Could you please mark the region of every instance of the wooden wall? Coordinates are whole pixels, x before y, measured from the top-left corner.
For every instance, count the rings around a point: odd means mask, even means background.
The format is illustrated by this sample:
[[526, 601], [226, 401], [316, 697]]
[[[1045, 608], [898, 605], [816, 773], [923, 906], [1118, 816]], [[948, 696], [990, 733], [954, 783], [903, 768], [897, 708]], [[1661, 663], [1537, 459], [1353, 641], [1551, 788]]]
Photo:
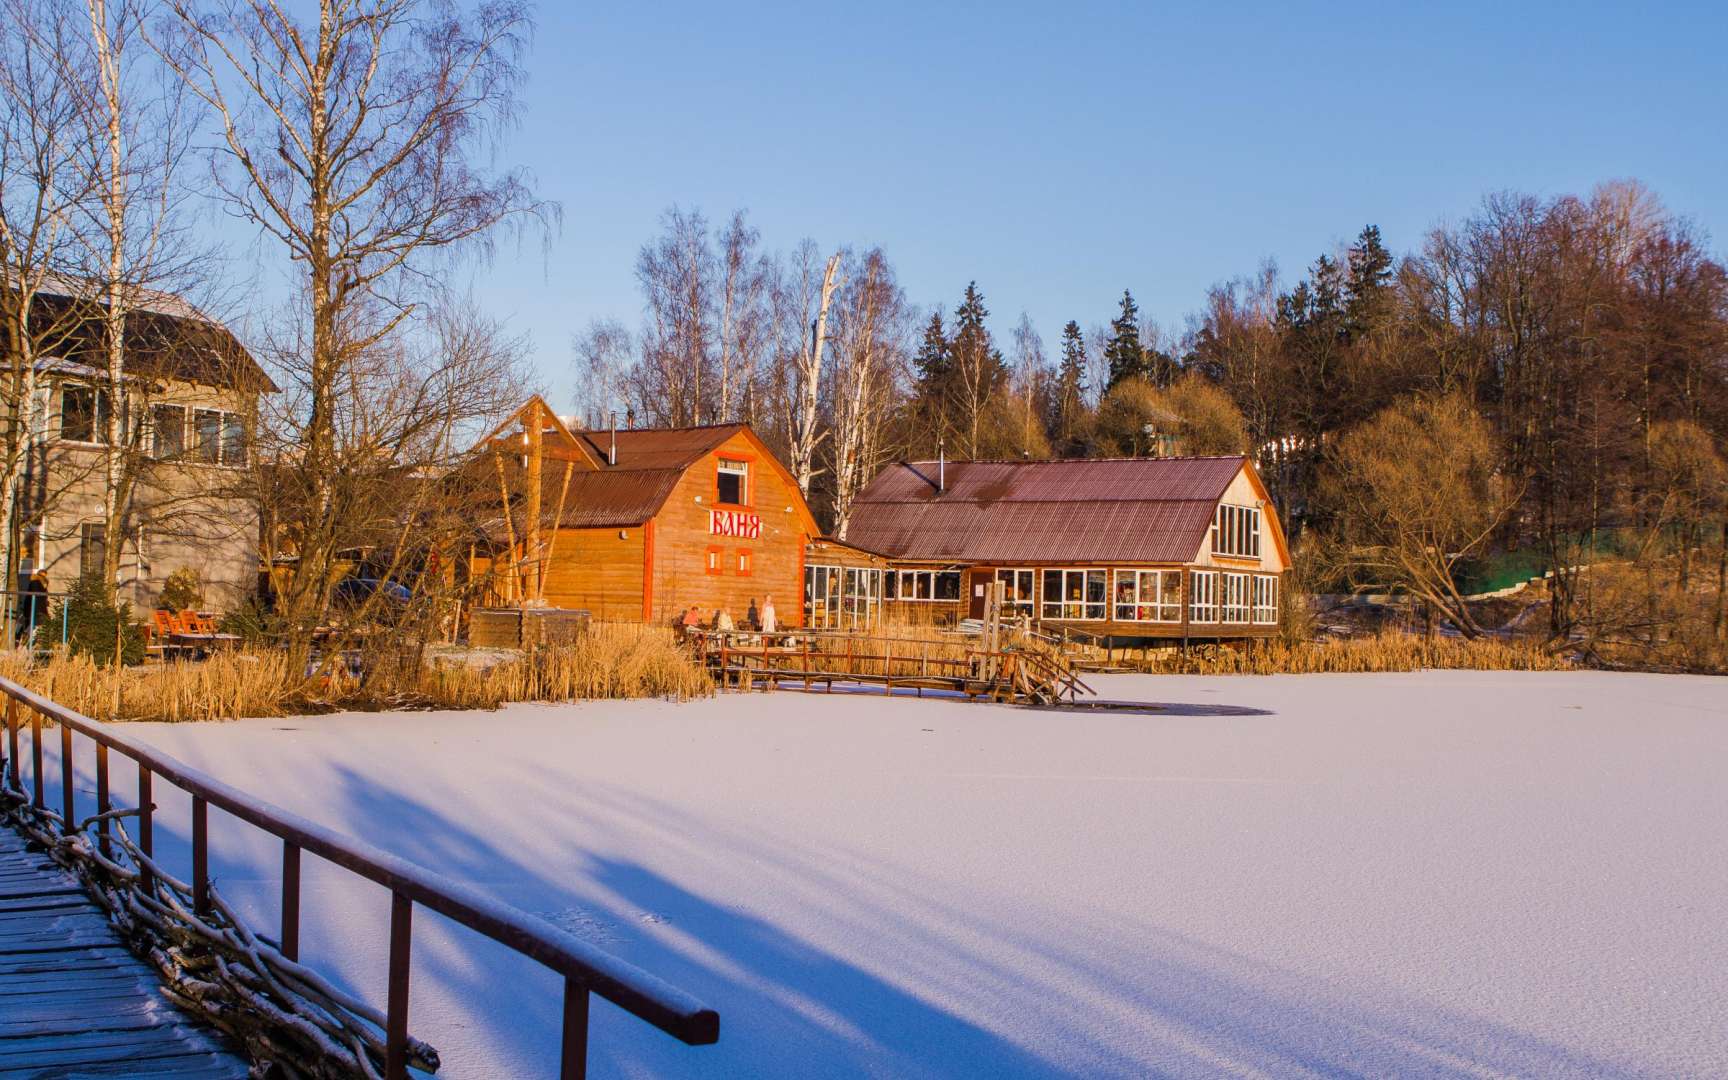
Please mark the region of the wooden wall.
[[638, 621], [642, 618], [645, 528], [639, 526], [622, 528], [559, 529], [543, 589], [546, 601], [553, 607], [587, 609], [595, 621]]
[[[771, 594], [780, 626], [800, 626], [803, 621], [803, 565], [809, 520], [798, 491], [751, 438], [740, 432], [688, 469], [654, 521], [652, 568], [652, 621], [667, 623], [678, 618], [694, 602], [707, 620], [723, 607], [741, 624], [753, 601], [759, 608]], [[731, 508], [717, 503], [717, 464], [721, 457], [749, 462], [747, 505]], [[714, 536], [710, 530], [710, 510], [737, 509], [761, 518], [760, 536], [755, 539]], [[720, 573], [707, 572], [708, 548], [720, 548]], [[737, 552], [750, 552], [750, 572], [737, 571]]]

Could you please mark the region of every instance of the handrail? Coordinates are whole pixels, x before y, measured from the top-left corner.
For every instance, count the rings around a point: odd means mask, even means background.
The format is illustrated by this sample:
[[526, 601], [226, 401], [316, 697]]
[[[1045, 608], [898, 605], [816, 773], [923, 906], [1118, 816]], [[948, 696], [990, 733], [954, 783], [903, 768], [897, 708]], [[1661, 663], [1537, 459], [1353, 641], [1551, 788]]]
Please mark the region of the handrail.
[[[719, 1015], [695, 997], [545, 921], [366, 842], [349, 837], [259, 799], [1, 676], [0, 693], [52, 720], [138, 762], [141, 780], [148, 784], [146, 772], [162, 777], [195, 797], [281, 839], [287, 847], [311, 852], [391, 890], [397, 905], [416, 902], [541, 964], [566, 978], [564, 1077], [582, 1075], [584, 1061], [572, 1061], [572, 1049], [586, 1052], [586, 998], [572, 998], [592, 992], [689, 1045], [713, 1044], [719, 1036]], [[404, 952], [401, 972], [391, 972], [389, 1036], [394, 1040], [399, 1028], [405, 1040], [407, 958]], [[194, 883], [200, 894], [207, 893], [206, 829], [198, 827], [204, 809], [194, 804]], [[290, 897], [284, 884], [284, 940], [297, 940], [298, 896]], [[7, 708], [10, 778], [19, 790], [15, 711]], [[74, 817], [69, 805], [64, 818], [69, 830]], [[571, 1020], [580, 1018], [582, 1030], [571, 1031]], [[395, 989], [398, 973], [402, 981], [401, 1002]], [[40, 802], [41, 780], [39, 771], [34, 783]], [[70, 777], [71, 761], [64, 761], [63, 775]], [[105, 784], [98, 798], [106, 800]], [[401, 1024], [395, 1023], [400, 1003]], [[298, 852], [292, 853], [297, 872]]]

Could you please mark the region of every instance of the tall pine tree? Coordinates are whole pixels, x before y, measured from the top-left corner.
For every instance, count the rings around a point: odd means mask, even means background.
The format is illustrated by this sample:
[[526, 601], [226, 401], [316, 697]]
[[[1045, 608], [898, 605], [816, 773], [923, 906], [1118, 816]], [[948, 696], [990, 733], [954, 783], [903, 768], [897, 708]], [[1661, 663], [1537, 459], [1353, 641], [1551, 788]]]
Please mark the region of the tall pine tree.
[[949, 411], [968, 457], [976, 457], [992, 399], [1008, 379], [1008, 370], [1000, 352], [995, 346], [985, 322], [989, 313], [975, 283], [968, 285], [955, 315], [955, 327], [949, 351], [956, 393], [955, 407]]
[[1108, 373], [1107, 392], [1126, 379], [1147, 374], [1146, 359], [1139, 335], [1138, 308], [1130, 292], [1125, 289], [1121, 302], [1121, 311], [1111, 325], [1112, 334], [1105, 351]]

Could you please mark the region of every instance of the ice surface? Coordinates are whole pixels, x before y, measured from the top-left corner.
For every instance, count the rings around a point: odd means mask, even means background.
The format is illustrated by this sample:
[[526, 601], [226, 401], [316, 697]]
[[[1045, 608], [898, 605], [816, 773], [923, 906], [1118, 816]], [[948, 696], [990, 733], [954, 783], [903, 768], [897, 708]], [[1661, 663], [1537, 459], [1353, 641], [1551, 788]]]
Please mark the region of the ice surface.
[[[1700, 678], [1582, 673], [1424, 673], [1380, 676], [1096, 678], [1101, 695], [1172, 703], [1161, 716], [1072, 715], [952, 702], [793, 694], [732, 695], [685, 705], [651, 702], [513, 707], [497, 713], [350, 715], [127, 729], [222, 779], [539, 913], [708, 1001], [723, 1017], [719, 1046], [689, 1049], [608, 1005], [594, 1009], [593, 1076], [1468, 1075], [1571, 1076], [1728, 1075], [1728, 682]], [[422, 911], [416, 917], [411, 1029], [443, 1050], [447, 1076], [552, 1075], [559, 1004], [556, 980], [532, 964]], [[382, 1003], [388, 900], [382, 890], [308, 859], [302, 955]], [[277, 918], [279, 847], [213, 811], [216, 883], [268, 930]], [[183, 859], [185, 797], [159, 787], [158, 849]]]

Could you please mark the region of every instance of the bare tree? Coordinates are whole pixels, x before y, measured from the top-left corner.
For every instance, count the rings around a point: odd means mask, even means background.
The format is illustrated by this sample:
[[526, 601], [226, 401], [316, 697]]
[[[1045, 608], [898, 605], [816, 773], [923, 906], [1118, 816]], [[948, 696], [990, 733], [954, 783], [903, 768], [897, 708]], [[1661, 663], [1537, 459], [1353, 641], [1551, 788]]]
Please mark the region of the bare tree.
[[837, 252], [823, 263], [813, 240], [805, 240], [794, 252], [790, 267], [775, 298], [779, 333], [788, 464], [801, 491], [807, 496], [818, 469], [818, 454], [823, 434], [818, 425], [824, 354], [828, 343], [828, 318], [835, 291], [843, 252]]
[[90, 172], [80, 166], [88, 136], [85, 89], [69, 79], [65, 58], [80, 53], [84, 38], [69, 6], [51, 0], [4, 0], [0, 16], [9, 29], [0, 39], [0, 324], [0, 349], [0, 509], [4, 514], [4, 572], [9, 590], [18, 579], [23, 535], [33, 524], [20, 513], [22, 483], [31, 448], [46, 415], [46, 403], [39, 391], [44, 362], [62, 352], [84, 315], [64, 294], [78, 284], [65, 276], [77, 215], [90, 197]]
[[849, 256], [845, 284], [835, 305], [833, 323], [835, 362], [830, 394], [834, 535], [845, 539], [853, 500], [883, 462], [883, 432], [896, 402], [895, 380], [905, 361], [909, 322], [905, 297], [881, 248], [866, 253], [861, 260]]
[[578, 402], [588, 427], [601, 427], [623, 407], [634, 411], [646, 404], [637, 399], [632, 393], [632, 340], [629, 331], [616, 319], [596, 319], [571, 342], [575, 360]]
[[368, 445], [358, 387], [372, 380], [378, 356], [397, 352], [393, 340], [429, 292], [428, 261], [482, 244], [498, 224], [554, 210], [533, 200], [519, 173], [492, 174], [482, 165], [487, 139], [513, 120], [530, 16], [517, 0], [496, 0], [468, 9], [426, 0], [318, 0], [315, 19], [299, 20], [271, 0], [167, 0], [176, 30], [160, 42], [162, 55], [221, 122], [222, 158], [214, 172], [215, 186], [233, 212], [284, 246], [304, 285], [294, 306], [292, 333], [278, 335], [277, 361], [283, 365], [299, 410], [291, 472], [299, 510], [281, 525], [297, 557], [281, 598], [291, 643], [303, 651], [329, 599], [350, 504], [343, 483], [349, 464]]
[[747, 224], [744, 211], [737, 211], [719, 237], [719, 258], [721, 273], [719, 320], [719, 388], [717, 420], [727, 423], [738, 418], [740, 405], [760, 357], [767, 322], [764, 310], [765, 292], [769, 279], [762, 257], [755, 250], [760, 237], [757, 230]]

